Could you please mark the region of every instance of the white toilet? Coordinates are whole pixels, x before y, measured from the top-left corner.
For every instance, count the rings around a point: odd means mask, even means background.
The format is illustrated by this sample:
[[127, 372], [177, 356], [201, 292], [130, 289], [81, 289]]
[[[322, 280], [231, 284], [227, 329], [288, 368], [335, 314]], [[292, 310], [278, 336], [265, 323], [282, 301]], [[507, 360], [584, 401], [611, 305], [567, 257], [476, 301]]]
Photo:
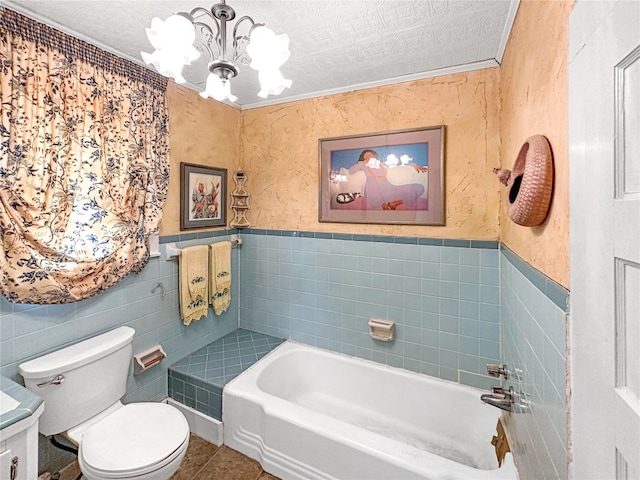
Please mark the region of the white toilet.
[[124, 326], [19, 365], [26, 387], [43, 398], [45, 407], [39, 423], [39, 432], [46, 436], [62, 434], [78, 446], [78, 462], [84, 477], [89, 480], [168, 480], [179, 467], [189, 445], [189, 427], [185, 418], [178, 409], [163, 403], [143, 402], [124, 405], [120, 402], [126, 391], [127, 378], [132, 358], [132, 343], [135, 330]]

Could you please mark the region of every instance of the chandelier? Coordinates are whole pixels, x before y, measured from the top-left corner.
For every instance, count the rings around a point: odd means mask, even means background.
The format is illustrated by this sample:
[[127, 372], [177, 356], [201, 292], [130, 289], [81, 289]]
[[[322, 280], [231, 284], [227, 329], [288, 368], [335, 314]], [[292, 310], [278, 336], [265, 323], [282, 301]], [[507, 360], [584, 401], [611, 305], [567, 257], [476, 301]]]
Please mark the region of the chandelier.
[[[227, 46], [227, 22], [234, 20], [236, 14], [233, 8], [226, 4], [226, 0], [222, 0], [208, 10], [198, 6], [188, 13], [180, 12], [171, 16], [164, 21], [156, 17], [152, 19], [151, 28], [146, 29], [148, 39], [156, 50], [152, 53], [141, 52], [142, 58], [147, 65], [153, 65], [160, 74], [175, 79], [176, 83], [186, 83], [182, 73], [183, 67], [198, 59], [202, 52], [206, 52], [210, 60], [208, 64], [209, 73], [204, 91], [199, 94], [204, 98], [210, 97], [219, 101], [228, 100], [234, 103], [237, 98], [231, 92], [230, 80], [238, 75], [238, 64], [249, 65], [252, 69], [257, 70], [261, 88], [258, 94], [262, 99], [270, 95], [278, 95], [286, 88], [291, 87], [292, 81], [284, 78], [279, 69], [289, 57], [289, 38], [287, 34], [277, 35], [263, 24], [257, 23], [249, 16], [244, 16], [238, 19], [233, 27], [231, 49]], [[245, 33], [240, 34], [241, 26]]]

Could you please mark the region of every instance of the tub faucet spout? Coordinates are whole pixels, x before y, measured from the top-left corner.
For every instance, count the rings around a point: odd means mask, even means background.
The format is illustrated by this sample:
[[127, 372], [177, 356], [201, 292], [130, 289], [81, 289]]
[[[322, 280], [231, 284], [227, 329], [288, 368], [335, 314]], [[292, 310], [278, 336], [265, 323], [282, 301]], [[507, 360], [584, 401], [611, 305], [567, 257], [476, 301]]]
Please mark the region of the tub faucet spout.
[[482, 394], [481, 399], [483, 402], [501, 409], [506, 411], [511, 412], [514, 398], [513, 397], [513, 389], [510, 387], [507, 391], [503, 388], [495, 385], [492, 389], [492, 393], [488, 394]]

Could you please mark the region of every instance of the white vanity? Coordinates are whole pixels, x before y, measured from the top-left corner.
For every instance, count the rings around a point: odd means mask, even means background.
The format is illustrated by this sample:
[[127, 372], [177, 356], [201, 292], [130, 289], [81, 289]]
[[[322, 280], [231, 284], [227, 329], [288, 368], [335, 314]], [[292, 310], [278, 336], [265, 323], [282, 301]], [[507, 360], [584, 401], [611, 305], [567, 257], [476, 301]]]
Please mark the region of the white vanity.
[[38, 476], [38, 420], [44, 409], [44, 402], [41, 398], [8, 378], [0, 377], [0, 480], [36, 480]]

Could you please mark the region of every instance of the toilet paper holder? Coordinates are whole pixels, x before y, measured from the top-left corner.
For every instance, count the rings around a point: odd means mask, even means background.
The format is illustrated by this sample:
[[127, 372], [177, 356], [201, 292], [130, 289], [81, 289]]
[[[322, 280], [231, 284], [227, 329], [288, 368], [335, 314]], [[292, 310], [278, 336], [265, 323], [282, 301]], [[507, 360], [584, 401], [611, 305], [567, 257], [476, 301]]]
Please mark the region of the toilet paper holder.
[[149, 368], [161, 362], [167, 355], [161, 345], [156, 345], [133, 356], [134, 362], [134, 375], [140, 374]]

